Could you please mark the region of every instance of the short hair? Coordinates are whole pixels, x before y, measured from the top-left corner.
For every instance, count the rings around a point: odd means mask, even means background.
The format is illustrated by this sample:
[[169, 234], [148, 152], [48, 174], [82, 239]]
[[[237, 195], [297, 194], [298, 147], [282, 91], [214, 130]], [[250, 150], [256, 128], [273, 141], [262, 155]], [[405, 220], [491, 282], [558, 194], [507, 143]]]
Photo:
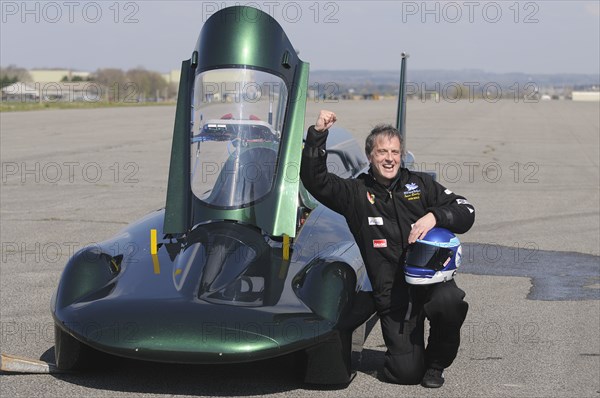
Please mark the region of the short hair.
[[389, 124], [380, 124], [375, 126], [367, 137], [365, 143], [365, 152], [368, 158], [369, 157], [374, 147], [376, 139], [381, 136], [391, 139], [394, 137], [397, 137], [400, 143], [401, 155], [405, 155], [404, 146], [404, 136], [400, 133], [398, 129]]

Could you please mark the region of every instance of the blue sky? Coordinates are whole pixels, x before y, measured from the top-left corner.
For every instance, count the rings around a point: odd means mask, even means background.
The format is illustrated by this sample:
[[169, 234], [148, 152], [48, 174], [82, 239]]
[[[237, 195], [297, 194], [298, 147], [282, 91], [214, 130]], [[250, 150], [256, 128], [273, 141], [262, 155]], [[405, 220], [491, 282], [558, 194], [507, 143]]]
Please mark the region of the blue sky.
[[303, 60], [309, 61], [313, 70], [341, 69], [395, 70], [399, 67], [401, 51], [408, 51], [411, 56], [411, 69], [480, 69], [491, 72], [558, 73], [598, 73], [600, 69], [600, 1], [304, 1], [103, 1], [9, 1], [1, 0], [0, 63], [3, 67], [12, 64], [27, 68], [63, 67], [91, 71], [106, 67], [129, 69], [139, 66], [162, 72], [178, 69], [182, 60], [189, 58], [202, 24], [216, 10], [235, 3], [258, 7], [275, 18], [284, 28]]

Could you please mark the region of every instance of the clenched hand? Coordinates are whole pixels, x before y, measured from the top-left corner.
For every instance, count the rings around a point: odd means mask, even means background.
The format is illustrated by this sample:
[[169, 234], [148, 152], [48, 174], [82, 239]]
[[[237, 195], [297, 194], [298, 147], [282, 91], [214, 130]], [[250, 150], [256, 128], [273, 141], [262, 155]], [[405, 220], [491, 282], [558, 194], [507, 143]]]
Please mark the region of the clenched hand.
[[337, 120], [335, 113], [325, 110], [321, 110], [315, 124], [315, 131], [322, 132], [329, 129]]

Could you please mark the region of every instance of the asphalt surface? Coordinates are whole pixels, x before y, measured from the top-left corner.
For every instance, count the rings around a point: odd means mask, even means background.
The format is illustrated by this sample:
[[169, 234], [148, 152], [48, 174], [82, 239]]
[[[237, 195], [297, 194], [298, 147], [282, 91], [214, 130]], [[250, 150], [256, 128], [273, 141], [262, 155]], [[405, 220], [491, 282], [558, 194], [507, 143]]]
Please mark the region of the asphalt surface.
[[[415, 154], [419, 168], [438, 172], [438, 179], [448, 188], [467, 197], [476, 206], [476, 225], [460, 239], [465, 243], [467, 261], [457, 280], [471, 308], [462, 332], [462, 343], [456, 362], [447, 370], [445, 387], [437, 390], [388, 384], [377, 379], [385, 349], [378, 324], [367, 340], [357, 376], [348, 386], [332, 389], [313, 388], [298, 381], [291, 358], [227, 366], [180, 366], [116, 360], [103, 369], [83, 374], [53, 375], [0, 375], [0, 397], [55, 397], [274, 396], [281, 397], [396, 396], [435, 397], [600, 397], [600, 233], [599, 160], [600, 110], [599, 103], [498, 101], [422, 102], [417, 100], [408, 102], [408, 148]], [[2, 178], [1, 185], [0, 348], [3, 353], [51, 360], [53, 355], [53, 323], [48, 305], [66, 261], [76, 248], [106, 239], [132, 221], [164, 205], [174, 110], [172, 106], [124, 109], [64, 110], [0, 114]], [[361, 142], [374, 124], [394, 121], [396, 104], [392, 101], [308, 103], [307, 126], [314, 121], [320, 107], [336, 111], [339, 125], [348, 128]]]

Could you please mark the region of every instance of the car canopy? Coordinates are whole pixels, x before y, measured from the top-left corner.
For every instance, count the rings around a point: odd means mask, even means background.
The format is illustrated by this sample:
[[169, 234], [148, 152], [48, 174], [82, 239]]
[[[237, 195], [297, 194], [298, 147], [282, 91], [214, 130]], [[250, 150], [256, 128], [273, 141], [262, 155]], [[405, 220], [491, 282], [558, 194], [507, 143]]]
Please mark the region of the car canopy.
[[250, 7], [236, 6], [221, 10], [210, 17], [203, 26], [191, 59], [183, 62], [172, 148], [164, 227], [164, 234], [184, 234], [197, 224], [213, 220], [232, 220], [254, 225], [273, 236], [295, 236], [299, 181], [299, 170], [304, 124], [306, 90], [308, 83], [308, 64], [300, 60], [281, 26], [268, 14]]

